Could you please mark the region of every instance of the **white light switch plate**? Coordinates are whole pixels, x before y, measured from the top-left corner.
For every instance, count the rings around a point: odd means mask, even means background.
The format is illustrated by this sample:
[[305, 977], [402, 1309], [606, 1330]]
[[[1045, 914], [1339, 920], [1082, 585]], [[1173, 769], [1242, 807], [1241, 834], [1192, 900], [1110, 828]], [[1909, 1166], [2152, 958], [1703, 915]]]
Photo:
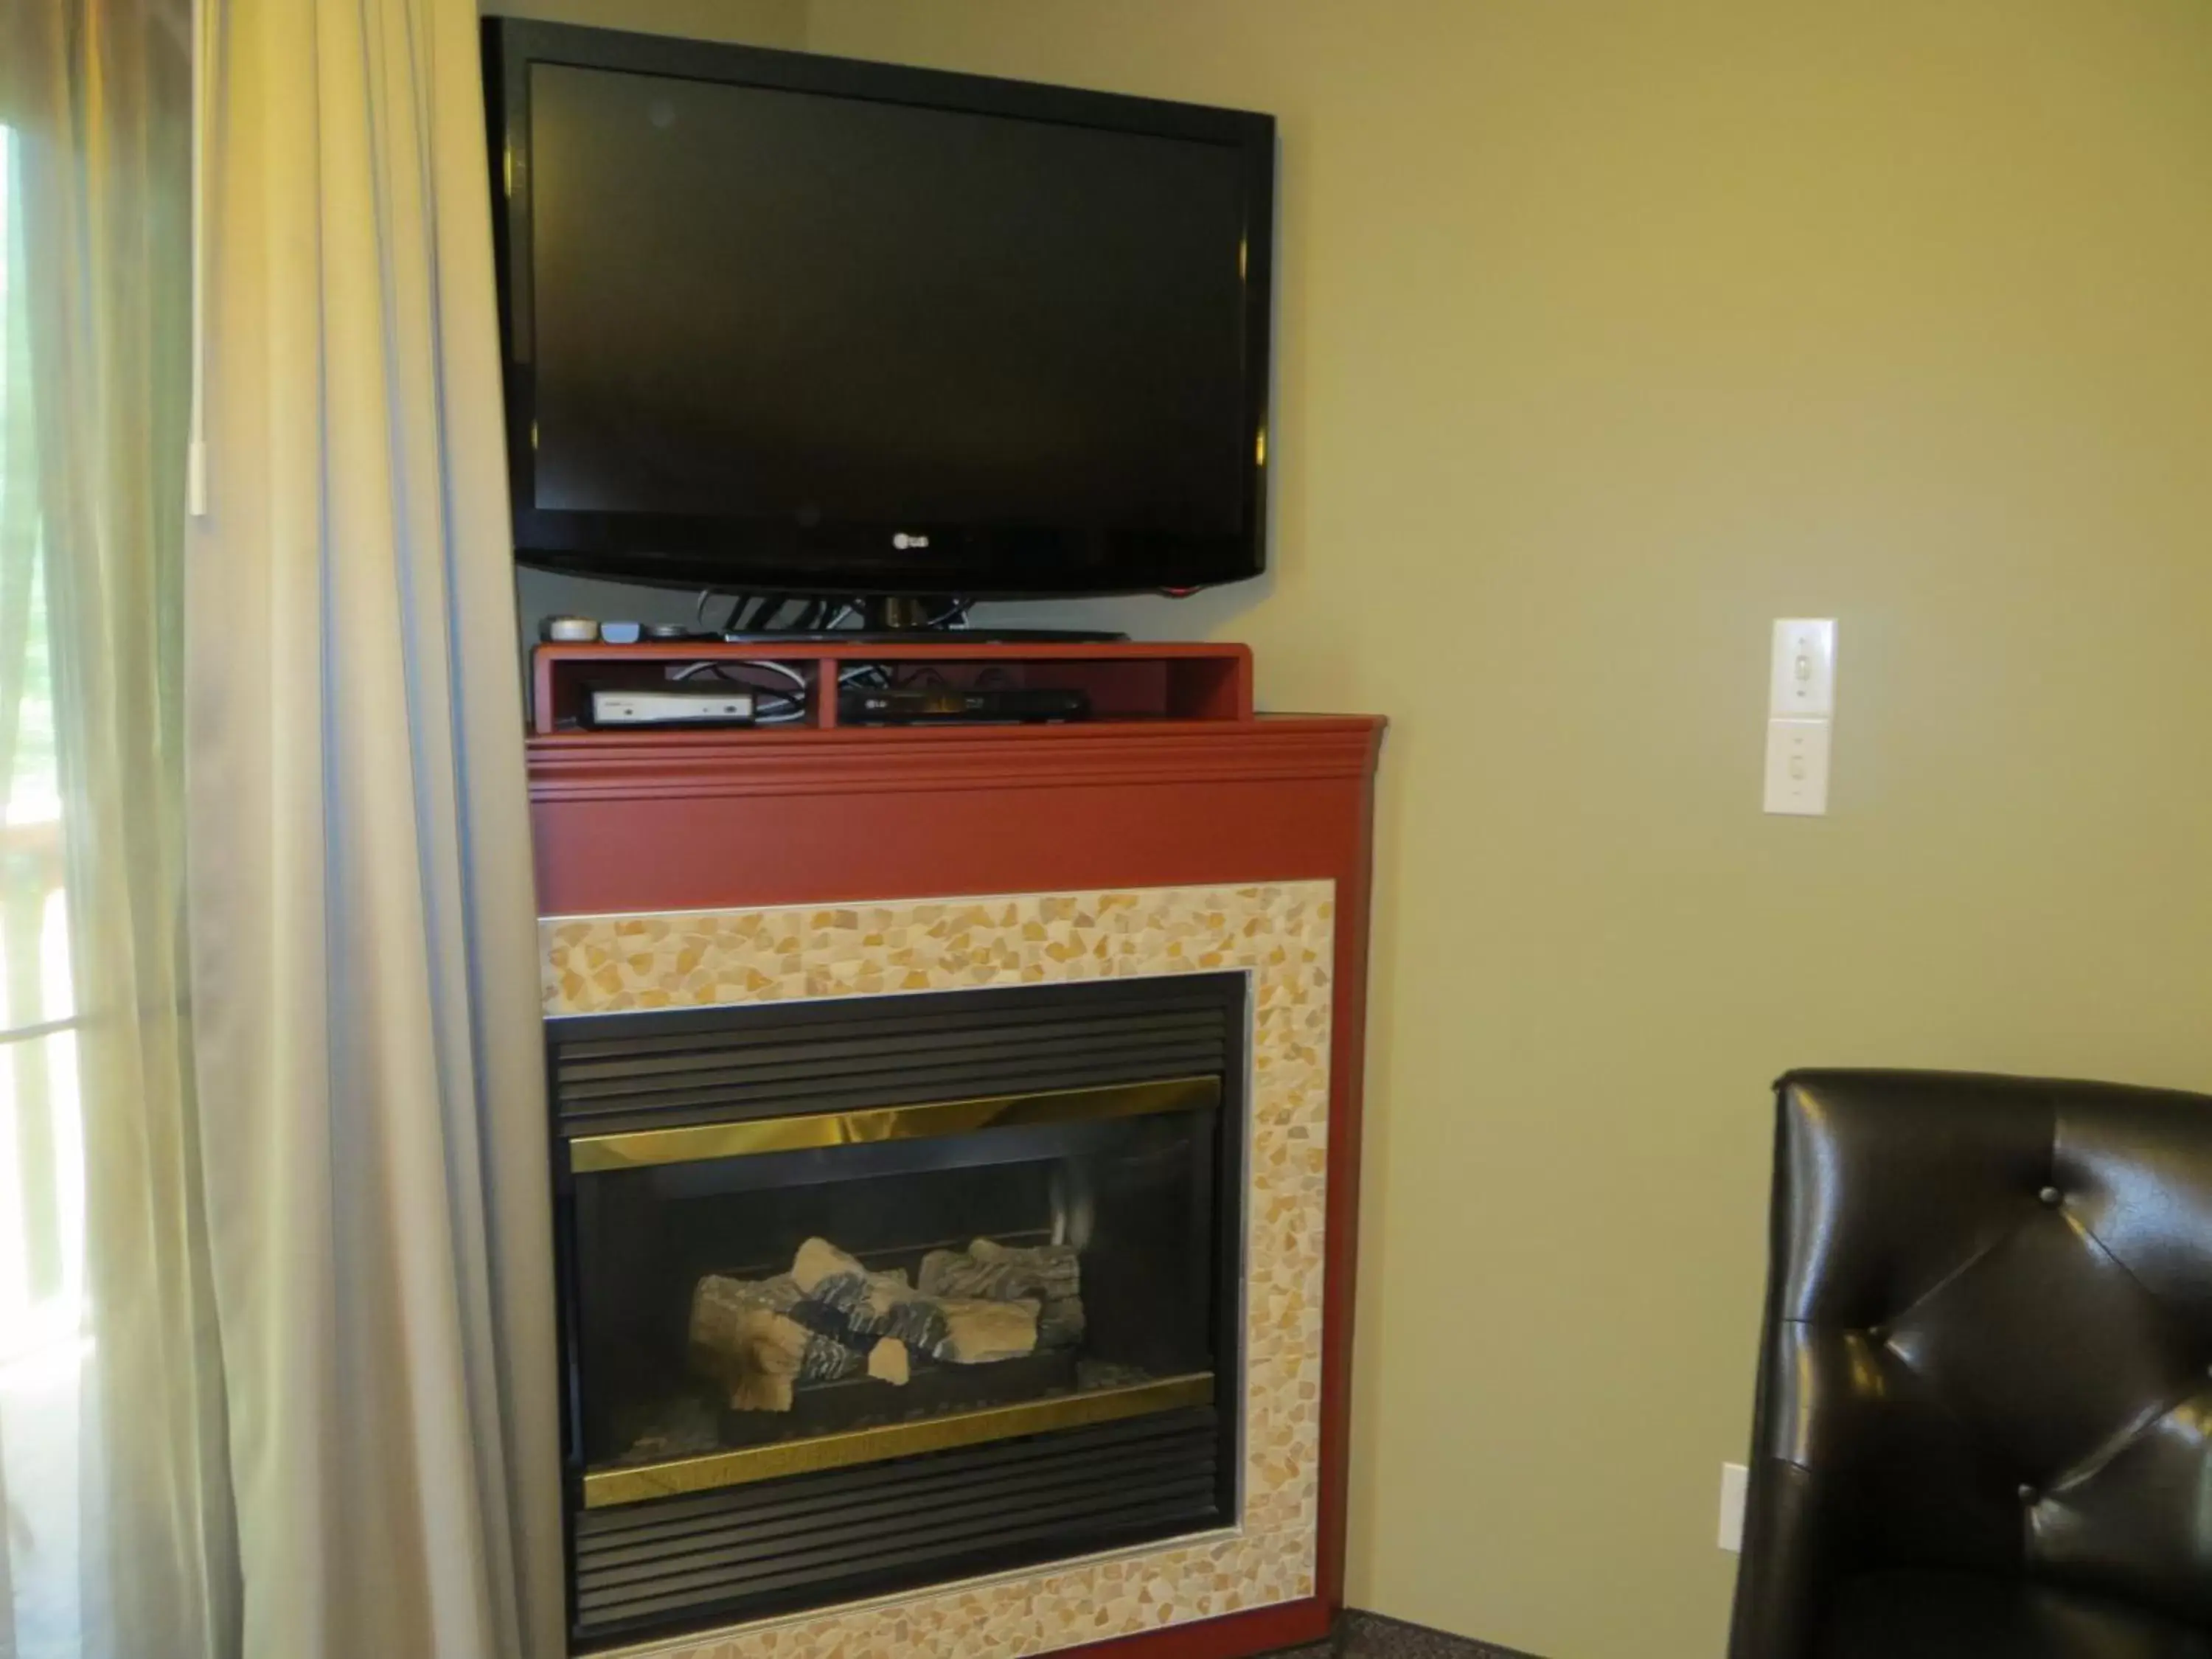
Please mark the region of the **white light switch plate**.
[[1827, 717], [1833, 714], [1835, 690], [1836, 623], [1833, 619], [1779, 619], [1773, 624], [1770, 717], [1777, 718]]
[[1827, 809], [1831, 722], [1825, 719], [1772, 719], [1768, 722], [1765, 766], [1765, 811], [1771, 815], [1824, 816]]
[[1722, 1471], [1717, 1543], [1721, 1549], [1741, 1553], [1747, 1495], [1747, 1467], [1743, 1465], [1724, 1462]]

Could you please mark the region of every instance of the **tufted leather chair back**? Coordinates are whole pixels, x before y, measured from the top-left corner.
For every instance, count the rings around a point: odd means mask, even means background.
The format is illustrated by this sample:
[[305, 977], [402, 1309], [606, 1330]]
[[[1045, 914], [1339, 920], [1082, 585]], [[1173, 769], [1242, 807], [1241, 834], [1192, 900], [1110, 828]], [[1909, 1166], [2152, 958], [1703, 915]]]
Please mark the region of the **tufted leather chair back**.
[[1779, 1088], [1771, 1267], [1745, 1552], [1740, 1571], [1731, 1659], [1797, 1659], [1817, 1650], [1824, 1600], [1843, 1577], [1898, 1568], [1963, 1571], [2131, 1603], [2201, 1630], [2212, 1620], [2212, 1098], [2118, 1086], [1924, 1073], [1825, 1071], [1791, 1073]]

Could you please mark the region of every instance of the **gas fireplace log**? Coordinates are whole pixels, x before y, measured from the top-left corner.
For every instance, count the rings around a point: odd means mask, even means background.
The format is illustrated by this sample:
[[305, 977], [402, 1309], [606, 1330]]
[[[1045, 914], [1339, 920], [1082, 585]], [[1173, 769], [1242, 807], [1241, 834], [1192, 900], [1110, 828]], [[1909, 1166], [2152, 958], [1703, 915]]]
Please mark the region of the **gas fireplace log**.
[[860, 1352], [809, 1328], [791, 1315], [800, 1301], [796, 1284], [787, 1275], [766, 1280], [745, 1280], [722, 1275], [708, 1275], [695, 1286], [690, 1341], [696, 1366], [723, 1386], [732, 1410], [782, 1412], [791, 1410], [797, 1382], [828, 1381], [854, 1374], [866, 1364]]
[[1080, 1294], [1080, 1260], [1075, 1247], [1063, 1244], [1009, 1248], [988, 1238], [976, 1238], [963, 1250], [933, 1250], [923, 1256], [918, 1284], [923, 1294], [1004, 1301], [1029, 1298], [1046, 1303]]
[[944, 1333], [932, 1310], [919, 1301], [903, 1271], [870, 1272], [859, 1260], [817, 1237], [802, 1244], [795, 1259], [792, 1278], [806, 1300], [833, 1310], [855, 1337], [894, 1336], [912, 1346], [927, 1348], [942, 1340]]
[[[691, 1328], [695, 1364], [722, 1383], [735, 1409], [788, 1411], [797, 1383], [839, 1379], [860, 1372], [896, 1385], [906, 1382], [916, 1355], [955, 1365], [982, 1364], [1028, 1355], [1041, 1345], [1071, 1346], [1081, 1338], [1083, 1314], [1079, 1296], [923, 1294], [900, 1271], [876, 1272], [826, 1240], [816, 1237], [801, 1244], [791, 1273], [760, 1281], [709, 1274], [695, 1287]], [[978, 1275], [973, 1282], [1003, 1291], [1029, 1285], [1055, 1289], [1079, 1282], [1073, 1251], [1063, 1246], [1012, 1251], [981, 1239], [967, 1252], [933, 1252], [940, 1279], [955, 1283], [958, 1270]]]
[[[797, 1249], [790, 1277], [802, 1296], [815, 1296], [825, 1280], [852, 1276], [865, 1279], [867, 1272], [862, 1262], [822, 1237], [813, 1237], [807, 1238]], [[903, 1284], [903, 1275], [897, 1276]]]
[[1048, 1301], [1041, 1309], [1038, 1323], [1037, 1345], [1041, 1349], [1075, 1348], [1082, 1344], [1086, 1328], [1084, 1301], [1079, 1296], [1067, 1296]]
[[[870, 1321], [865, 1328], [849, 1329], [841, 1340], [872, 1356], [884, 1342], [950, 1364], [979, 1364], [1028, 1354], [1040, 1345], [1040, 1306], [1032, 1299], [1003, 1302], [971, 1298], [927, 1297], [910, 1292], [879, 1322]], [[839, 1316], [820, 1303], [801, 1302], [789, 1316], [808, 1322]]]
[[788, 1310], [800, 1300], [799, 1288], [789, 1274], [763, 1279], [747, 1279], [723, 1274], [708, 1274], [698, 1280], [694, 1289], [690, 1328], [692, 1348], [708, 1354], [734, 1353], [750, 1336], [763, 1329], [769, 1318]]
[[787, 1276], [753, 1281], [722, 1275], [707, 1275], [695, 1285], [689, 1337], [695, 1368], [720, 1383], [733, 1410], [790, 1410], [793, 1388], [805, 1342], [802, 1328], [796, 1345], [781, 1336], [777, 1324], [792, 1325], [782, 1312], [799, 1300], [798, 1286]]
[[784, 1323], [795, 1327], [803, 1334], [798, 1381], [809, 1382], [832, 1381], [860, 1372], [865, 1365], [865, 1355], [840, 1340], [808, 1330], [787, 1316], [782, 1316]]
[[947, 1334], [932, 1351], [933, 1357], [952, 1364], [977, 1364], [1021, 1357], [1036, 1350], [1040, 1304], [1030, 1299], [1006, 1302], [944, 1297], [934, 1304], [945, 1319]]
[[801, 1298], [787, 1311], [788, 1316], [817, 1335], [835, 1342], [849, 1350], [865, 1355], [878, 1340], [872, 1335], [854, 1330], [842, 1312], [829, 1304], [810, 1298]]
[[[870, 1272], [861, 1261], [823, 1238], [806, 1239], [797, 1253], [791, 1278], [807, 1302], [833, 1310], [856, 1339], [893, 1338], [910, 1350], [951, 1364], [975, 1364], [1033, 1351], [1035, 1341], [1033, 1325], [1025, 1346], [1020, 1346], [1016, 1326], [1003, 1316], [970, 1310], [962, 1313], [963, 1329], [956, 1334], [951, 1319], [955, 1299], [917, 1294], [902, 1271]], [[1003, 1305], [977, 1302], [977, 1307]]]
[[893, 1338], [885, 1337], [877, 1340], [869, 1352], [866, 1362], [866, 1373], [872, 1377], [901, 1388], [910, 1381], [911, 1369], [908, 1351], [904, 1344]]
[[896, 1305], [911, 1299], [915, 1292], [903, 1270], [871, 1272], [856, 1258], [817, 1237], [807, 1240], [798, 1251], [791, 1277], [805, 1297], [830, 1304], [857, 1320], [883, 1320]]
[[977, 1238], [964, 1251], [940, 1250], [929, 1252], [921, 1263], [920, 1289], [927, 1296], [1002, 1301], [1032, 1299], [1042, 1304], [1036, 1344], [1042, 1348], [1079, 1346], [1085, 1332], [1085, 1311], [1080, 1296], [1080, 1261], [1076, 1248], [1063, 1243], [1010, 1248], [987, 1238]]
[[835, 1381], [858, 1372], [865, 1363], [860, 1354], [839, 1342], [811, 1331], [786, 1314], [769, 1315], [753, 1328], [726, 1362], [730, 1403], [734, 1410], [787, 1412], [792, 1409], [797, 1383]]

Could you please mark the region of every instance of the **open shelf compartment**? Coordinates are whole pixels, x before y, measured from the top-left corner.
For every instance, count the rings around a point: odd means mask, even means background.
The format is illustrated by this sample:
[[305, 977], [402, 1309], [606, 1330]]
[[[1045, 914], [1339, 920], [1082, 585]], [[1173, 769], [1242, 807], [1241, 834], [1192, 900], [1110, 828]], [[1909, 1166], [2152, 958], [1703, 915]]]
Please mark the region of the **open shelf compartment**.
[[539, 645], [532, 657], [532, 729], [538, 735], [589, 730], [583, 720], [590, 690], [662, 688], [706, 674], [759, 691], [803, 696], [805, 726], [823, 730], [838, 725], [836, 686], [856, 670], [878, 667], [895, 684], [1084, 691], [1091, 698], [1092, 722], [1181, 720], [1250, 721], [1254, 708], [1249, 647], [1236, 643], [990, 643], [962, 641], [955, 635], [911, 643], [795, 641], [788, 647], [704, 641]]

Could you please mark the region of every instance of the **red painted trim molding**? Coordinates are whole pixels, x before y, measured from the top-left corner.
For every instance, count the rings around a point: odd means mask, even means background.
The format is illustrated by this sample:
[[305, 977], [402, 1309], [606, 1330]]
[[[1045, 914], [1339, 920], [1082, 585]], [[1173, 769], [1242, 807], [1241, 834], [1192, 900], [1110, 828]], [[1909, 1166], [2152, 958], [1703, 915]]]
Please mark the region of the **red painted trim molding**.
[[1358, 718], [1278, 717], [1244, 722], [1200, 721], [999, 727], [844, 728], [636, 734], [564, 733], [533, 738], [527, 743], [532, 802], [608, 798], [712, 797], [1005, 787], [1037, 788], [1071, 784], [1364, 777], [1374, 769], [1381, 722]]
[[1360, 1156], [1373, 776], [1384, 723], [1373, 717], [1318, 716], [978, 728], [817, 728], [750, 732], [540, 735], [528, 743], [539, 913], [552, 915], [814, 904], [1031, 892], [1333, 879], [1337, 888], [1316, 1593], [1310, 1599], [1072, 1650], [1111, 1659], [1234, 1659], [1322, 1638], [1342, 1598]]

